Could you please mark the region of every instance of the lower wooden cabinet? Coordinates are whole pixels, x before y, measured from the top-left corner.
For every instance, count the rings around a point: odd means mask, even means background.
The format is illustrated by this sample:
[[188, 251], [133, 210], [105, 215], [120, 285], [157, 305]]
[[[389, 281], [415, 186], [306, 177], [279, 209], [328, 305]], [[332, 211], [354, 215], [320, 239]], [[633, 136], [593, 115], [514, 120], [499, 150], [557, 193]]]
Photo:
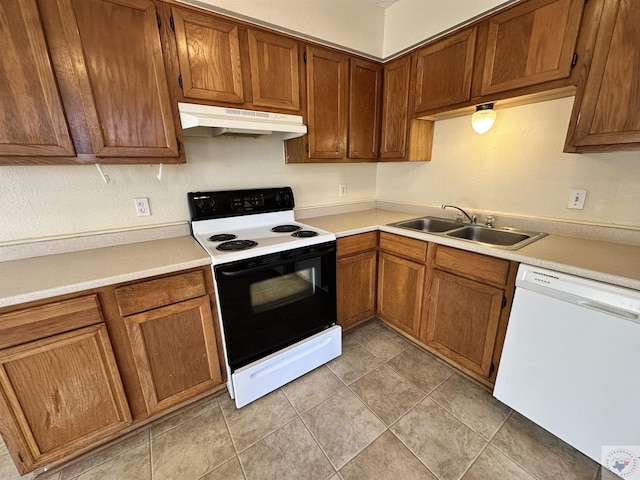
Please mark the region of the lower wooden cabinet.
[[[34, 329], [21, 331], [25, 339], [32, 337], [34, 331], [44, 327], [48, 336], [0, 350], [0, 428], [10, 453], [21, 474], [63, 458], [76, 451], [93, 444], [127, 427], [131, 422], [131, 416], [105, 325], [94, 295], [68, 301], [57, 302], [0, 315], [3, 333], [12, 325], [30, 323]], [[99, 320], [100, 323], [64, 332], [65, 326], [58, 321], [67, 314], [71, 322]], [[64, 333], [56, 333], [48, 328], [57, 325]]]
[[495, 380], [495, 375], [500, 355], [513, 292], [514, 277], [517, 266], [514, 262], [438, 245], [430, 263], [425, 299], [423, 319], [419, 339], [424, 344], [468, 370], [491, 381]]
[[425, 265], [427, 246], [425, 242], [383, 232], [380, 236], [380, 251], [378, 265], [378, 315], [386, 321], [415, 338], [418, 338], [421, 317], [426, 269]]
[[347, 330], [375, 315], [376, 301], [377, 257], [377, 231], [337, 239], [337, 293], [338, 324], [342, 326], [343, 330]]
[[193, 299], [124, 318], [128, 332], [147, 410], [151, 414], [164, 410], [200, 393], [207, 391], [222, 383], [221, 372], [216, 344], [210, 305], [208, 296]]
[[224, 388], [215, 309], [212, 309], [213, 278], [210, 268], [204, 267], [145, 280], [107, 287], [21, 306], [0, 308], [0, 431], [18, 471], [23, 474], [79, 454], [118, 436], [133, 424], [158, 416], [165, 410], [185, 405], [189, 399]]
[[429, 284], [428, 311], [425, 330], [420, 339], [426, 344], [468, 369], [487, 378], [492, 371], [492, 357], [497, 331], [504, 290], [436, 269], [432, 274]]
[[[124, 362], [132, 358], [135, 368], [127, 377], [132, 393], [140, 391], [146, 412], [135, 409], [135, 417], [139, 418], [160, 412], [223, 383], [210, 297], [207, 293], [212, 291], [210, 271], [199, 269], [127, 285], [114, 289], [121, 318], [112, 320], [114, 330], [125, 328], [129, 348], [121, 350], [121, 357]], [[132, 383], [138, 388], [131, 388]], [[122, 351], [131, 354], [126, 356]]]

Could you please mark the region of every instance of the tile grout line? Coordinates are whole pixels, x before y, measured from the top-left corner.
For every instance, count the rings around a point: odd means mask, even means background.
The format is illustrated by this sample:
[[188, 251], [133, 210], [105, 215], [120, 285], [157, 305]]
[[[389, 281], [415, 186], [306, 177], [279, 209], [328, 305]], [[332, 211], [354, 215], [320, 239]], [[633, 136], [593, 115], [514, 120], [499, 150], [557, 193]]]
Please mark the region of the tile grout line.
[[493, 443], [493, 441], [499, 432], [513, 415], [515, 411], [511, 409], [511, 411], [507, 417], [493, 435], [489, 441], [489, 445], [490, 445], [520, 468], [534, 479], [537, 480], [543, 480], [536, 475], [530, 471], [524, 466], [514, 459], [506, 452], [505, 452]]
[[[83, 457], [78, 458], [76, 462], [73, 462], [61, 469], [58, 473], [60, 478], [64, 470], [82, 462], [82, 461], [107, 450], [130, 438], [132, 438], [140, 434], [145, 429], [150, 436], [150, 428], [146, 428], [136, 433], [122, 439], [118, 439], [118, 441], [109, 446]], [[133, 449], [138, 447], [144, 443], [144, 440], [122, 451], [115, 455], [111, 456], [104, 460], [84, 470], [82, 470], [76, 475], [70, 478], [70, 480], [75, 480], [84, 474], [110, 461], [119, 457]]]

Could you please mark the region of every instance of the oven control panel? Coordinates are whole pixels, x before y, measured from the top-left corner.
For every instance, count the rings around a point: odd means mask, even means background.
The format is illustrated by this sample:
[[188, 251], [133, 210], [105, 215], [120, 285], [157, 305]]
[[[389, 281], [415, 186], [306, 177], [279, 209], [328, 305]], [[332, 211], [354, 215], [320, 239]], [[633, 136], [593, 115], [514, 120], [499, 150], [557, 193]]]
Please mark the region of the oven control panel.
[[208, 192], [192, 192], [188, 193], [189, 208], [192, 221], [204, 220], [259, 213], [267, 213], [294, 209], [294, 202], [293, 193], [291, 187], [282, 187], [280, 188], [272, 188], [245, 190]]

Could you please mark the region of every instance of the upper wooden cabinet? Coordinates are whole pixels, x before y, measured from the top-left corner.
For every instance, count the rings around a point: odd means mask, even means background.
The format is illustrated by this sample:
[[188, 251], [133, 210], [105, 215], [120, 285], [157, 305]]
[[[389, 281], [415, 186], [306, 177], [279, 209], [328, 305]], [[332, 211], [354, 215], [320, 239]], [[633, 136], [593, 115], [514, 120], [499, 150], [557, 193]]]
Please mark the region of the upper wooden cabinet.
[[640, 149], [640, 91], [638, 79], [640, 75], [640, 13], [640, 3], [632, 0], [609, 0], [604, 3], [604, 8], [596, 40], [592, 63], [585, 84], [578, 92], [572, 115], [565, 151], [576, 152], [604, 151]]
[[342, 159], [346, 158], [348, 114], [348, 96], [349, 80], [348, 75], [349, 59], [347, 55], [333, 51], [307, 46], [306, 51], [307, 118], [308, 128], [308, 147], [306, 148], [309, 158], [316, 159]]
[[7, 0], [0, 3], [0, 29], [3, 33], [0, 37], [0, 72], [0, 108], [2, 115], [0, 122], [0, 156], [74, 156], [75, 154], [45, 39], [38, 9], [35, 0]]
[[257, 107], [277, 108], [295, 111], [300, 111], [300, 90], [298, 52], [298, 42], [285, 37], [249, 29], [248, 34], [248, 41], [250, 58], [251, 80], [253, 99], [253, 104]]
[[420, 49], [415, 53], [416, 59], [415, 100], [414, 111], [418, 113], [464, 102], [469, 101], [471, 97], [471, 86], [476, 42], [477, 28], [473, 27], [461, 31], [444, 39], [430, 44]]
[[174, 7], [171, 11], [176, 40], [180, 74], [180, 80], [184, 96], [188, 98], [243, 104], [244, 96], [238, 28], [236, 24], [219, 20], [215, 17]]
[[369, 160], [375, 161], [378, 157], [379, 148], [382, 88], [382, 64], [355, 58], [350, 58], [349, 108], [348, 147], [348, 157], [362, 161]]
[[405, 158], [407, 151], [409, 111], [409, 102], [412, 56], [406, 56], [384, 65], [384, 83], [381, 146], [381, 159]]
[[410, 104], [413, 97], [411, 89], [411, 78], [413, 55], [408, 55], [384, 64], [383, 106], [382, 111], [380, 161], [421, 161], [430, 160], [433, 140], [433, 121], [413, 119], [410, 113]]
[[585, 0], [530, 0], [489, 18], [480, 95], [488, 95], [565, 78], [570, 75]]
[[152, 0], [56, 0], [39, 2], [44, 22], [78, 153], [92, 154], [99, 163], [103, 157], [123, 164], [130, 159], [164, 159], [176, 159], [179, 155], [173, 116], [166, 80], [155, 6]]
[[243, 23], [222, 18], [212, 13], [169, 5], [165, 5], [165, 56], [173, 87], [172, 92], [177, 101], [239, 107], [247, 109], [282, 111], [288, 113], [298, 113], [300, 109], [300, 79], [298, 42], [292, 38], [250, 27]]
[[286, 141], [287, 163], [324, 162], [361, 162], [376, 161], [378, 156], [382, 85], [382, 65], [330, 50], [307, 46], [305, 55], [306, 71], [306, 120], [308, 127], [308, 135], [303, 138]]

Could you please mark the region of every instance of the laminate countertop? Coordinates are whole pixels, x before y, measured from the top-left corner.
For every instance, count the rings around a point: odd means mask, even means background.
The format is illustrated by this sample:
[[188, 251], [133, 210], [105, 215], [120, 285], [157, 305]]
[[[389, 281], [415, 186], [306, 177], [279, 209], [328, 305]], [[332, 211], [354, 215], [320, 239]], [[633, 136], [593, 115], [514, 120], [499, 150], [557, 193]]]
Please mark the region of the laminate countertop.
[[210, 264], [210, 258], [203, 248], [190, 236], [180, 236], [170, 238], [50, 255], [0, 262], [0, 307], [18, 304], [149, 277]]
[[581, 238], [550, 234], [517, 250], [511, 250], [489, 247], [453, 238], [408, 230], [391, 226], [387, 224], [421, 216], [414, 213], [399, 212], [378, 209], [315, 217], [303, 218], [303, 223], [333, 232], [338, 238], [355, 234], [378, 230], [436, 243], [545, 268], [640, 291], [640, 246], [629, 245]]
[[[169, 238], [0, 262], [0, 307], [4, 307], [178, 271], [211, 264], [209, 256], [190, 235]], [[550, 269], [640, 291], [640, 247], [559, 235], [549, 235], [518, 250], [512, 251], [488, 247], [456, 239], [393, 227], [387, 224], [420, 216], [413, 213], [375, 209], [347, 213], [305, 218], [301, 220], [306, 224], [333, 232], [339, 237], [379, 230]]]

